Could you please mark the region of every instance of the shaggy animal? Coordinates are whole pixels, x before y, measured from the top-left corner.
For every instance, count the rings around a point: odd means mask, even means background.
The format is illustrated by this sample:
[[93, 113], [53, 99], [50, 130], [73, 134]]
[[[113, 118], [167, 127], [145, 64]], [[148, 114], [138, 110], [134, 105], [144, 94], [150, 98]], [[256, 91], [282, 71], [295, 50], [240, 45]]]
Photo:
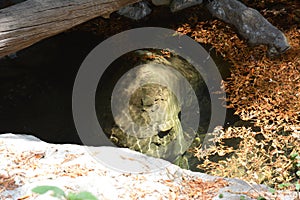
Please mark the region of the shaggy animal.
[[283, 53], [290, 48], [290, 46], [284, 34], [278, 29], [269, 22], [256, 10], [248, 7], [236, 0], [213, 0], [208, 3], [207, 7], [211, 14], [227, 23], [232, 24], [237, 30], [240, 35], [247, 39], [250, 45], [258, 45], [263, 44], [268, 45], [268, 56], [272, 57]]
[[201, 94], [204, 82], [197, 70], [185, 60], [173, 55], [167, 59], [163, 57], [159, 50], [157, 53], [140, 50], [135, 52], [135, 56], [145, 56], [153, 55], [157, 58], [155, 60], [143, 61], [144, 64], [140, 64], [123, 75], [114, 88], [111, 99], [112, 111], [114, 117], [115, 125], [109, 134], [110, 139], [119, 146], [129, 148], [144, 153], [148, 155], [165, 159], [172, 162], [184, 153], [192, 143], [195, 136], [195, 131], [199, 124], [199, 107], [196, 94]]

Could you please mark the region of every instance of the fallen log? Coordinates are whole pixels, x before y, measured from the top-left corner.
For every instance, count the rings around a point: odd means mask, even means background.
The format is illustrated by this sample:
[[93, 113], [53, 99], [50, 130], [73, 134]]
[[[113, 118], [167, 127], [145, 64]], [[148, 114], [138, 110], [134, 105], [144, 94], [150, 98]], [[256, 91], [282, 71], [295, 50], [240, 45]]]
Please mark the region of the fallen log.
[[140, 1], [138, 0], [42, 0], [44, 1], [36, 0], [28, 0], [26, 1], [0, 10], [0, 58], [25, 48], [41, 40], [49, 37], [69, 29], [77, 25], [99, 16], [107, 17], [111, 13], [125, 6]]

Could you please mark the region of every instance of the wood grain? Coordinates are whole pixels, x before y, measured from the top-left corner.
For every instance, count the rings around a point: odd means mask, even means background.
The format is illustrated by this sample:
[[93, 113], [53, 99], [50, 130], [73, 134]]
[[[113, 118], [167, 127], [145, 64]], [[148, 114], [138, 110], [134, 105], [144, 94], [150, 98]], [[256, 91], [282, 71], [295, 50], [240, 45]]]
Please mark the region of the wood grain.
[[25, 48], [41, 40], [69, 29], [77, 25], [99, 16], [108, 17], [110, 13], [119, 9], [122, 7], [140, 1], [138, 0], [29, 0], [0, 10], [0, 58]]

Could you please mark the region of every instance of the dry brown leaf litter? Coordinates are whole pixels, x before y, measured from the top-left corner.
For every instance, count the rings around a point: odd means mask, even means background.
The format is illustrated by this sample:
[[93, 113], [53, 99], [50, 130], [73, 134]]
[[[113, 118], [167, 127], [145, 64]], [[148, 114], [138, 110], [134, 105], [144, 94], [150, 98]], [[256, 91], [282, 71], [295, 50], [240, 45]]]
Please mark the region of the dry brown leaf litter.
[[218, 191], [222, 188], [223, 188], [229, 185], [228, 182], [221, 178], [216, 179], [213, 181], [205, 181], [200, 178], [194, 178], [184, 177], [186, 178], [182, 178], [180, 185], [175, 184], [173, 180], [164, 180], [163, 182], [171, 188], [169, 195], [169, 199], [173, 199], [180, 200], [189, 199], [193, 200], [193, 199], [197, 200], [202, 199], [212, 199], [218, 195]]
[[[80, 176], [85, 176], [89, 173], [93, 171], [101, 175], [105, 175], [105, 171], [101, 170], [96, 171], [87, 167], [83, 164], [73, 164], [69, 162], [81, 155], [70, 154], [66, 154], [65, 159], [63, 159], [61, 163], [57, 163], [53, 164], [52, 163], [46, 164], [41, 164], [40, 161], [45, 156], [45, 152], [21, 152], [17, 153], [12, 149], [3, 145], [0, 149], [3, 159], [4, 157], [7, 163], [4, 170], [9, 174], [0, 174], [0, 192], [4, 190], [12, 190], [24, 184], [24, 179], [29, 179], [34, 177], [45, 176], [49, 175], [59, 177], [63, 176], [67, 176], [73, 178]], [[37, 172], [30, 176], [31, 173], [26, 174], [27, 170], [29, 172], [33, 170]]]
[[[291, 17], [285, 19], [283, 28], [289, 27], [284, 32], [290, 42], [291, 48], [287, 53], [279, 57], [271, 59], [266, 56], [266, 46], [249, 47], [246, 41], [238, 36], [235, 32], [234, 28], [218, 20], [211, 20], [195, 23], [195, 19], [179, 27], [177, 31], [184, 34], [188, 34], [198, 42], [211, 45], [222, 57], [232, 65], [231, 72], [231, 76], [222, 83], [227, 95], [228, 108], [234, 109], [236, 114], [246, 121], [250, 120], [255, 126], [259, 127], [260, 131], [255, 131], [251, 128], [239, 127], [232, 127], [223, 131], [222, 138], [219, 138], [218, 146], [210, 149], [210, 156], [204, 155], [199, 149], [195, 149], [195, 154], [202, 162], [198, 167], [211, 174], [229, 177], [237, 177], [249, 181], [266, 184], [277, 187], [281, 183], [293, 182], [297, 180], [292, 163], [288, 156], [292, 153], [300, 153], [300, 34], [299, 25], [293, 21], [292, 11], [298, 3], [290, 1], [281, 1], [279, 2], [289, 4], [291, 10], [287, 10], [283, 13]], [[258, 5], [268, 19], [279, 19], [276, 24], [283, 20], [276, 11], [269, 11], [263, 10], [263, 5], [277, 2], [275, 1], [266, 1]], [[242, 139], [236, 150], [224, 143], [226, 139], [238, 138]], [[213, 158], [219, 155], [219, 161], [213, 160]]]

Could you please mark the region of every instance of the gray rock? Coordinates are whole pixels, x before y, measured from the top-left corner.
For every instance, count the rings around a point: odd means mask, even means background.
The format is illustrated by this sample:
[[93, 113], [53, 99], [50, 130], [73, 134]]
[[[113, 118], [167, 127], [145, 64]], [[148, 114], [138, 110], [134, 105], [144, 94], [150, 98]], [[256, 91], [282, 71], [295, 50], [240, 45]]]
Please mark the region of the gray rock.
[[131, 19], [136, 20], [142, 19], [144, 17], [150, 14], [152, 10], [151, 9], [149, 6], [147, 1], [143, 1], [130, 5], [124, 7], [119, 10], [118, 9], [118, 14], [122, 15]]
[[168, 5], [170, 4], [171, 0], [152, 0], [152, 2], [155, 6], [159, 6]]
[[[184, 190], [182, 183], [185, 179], [191, 181], [201, 179], [201, 182], [214, 182], [219, 178], [201, 173], [184, 170], [166, 161], [147, 156], [134, 151], [122, 148], [108, 147], [91, 147], [67, 144], [49, 144], [29, 135], [0, 134], [0, 177], [3, 185], [0, 184], [0, 199], [11, 200], [19, 199], [34, 200], [55, 200], [58, 198], [52, 197], [49, 193], [39, 196], [32, 193], [31, 189], [37, 186], [47, 185], [59, 187], [67, 193], [71, 192], [76, 193], [83, 191], [88, 191], [100, 199], [153, 199], [160, 199], [164, 200], [171, 199], [191, 199], [188, 193], [179, 192], [177, 195], [178, 188], [182, 188], [178, 191]], [[278, 192], [276, 198], [269, 193], [266, 186], [247, 183], [244, 181], [236, 179], [223, 179], [228, 185], [220, 186], [213, 199], [219, 199], [219, 194], [222, 194], [224, 200], [240, 199], [242, 195], [247, 199], [254, 199], [246, 195], [257, 192], [264, 195], [268, 199], [280, 199], [291, 200], [296, 199], [296, 193], [290, 191]], [[201, 199], [206, 197], [197, 196]]]
[[211, 14], [227, 23], [232, 24], [237, 30], [240, 35], [247, 39], [250, 45], [258, 45], [263, 44], [268, 45], [268, 55], [272, 57], [283, 53], [290, 48], [290, 46], [285, 36], [279, 29], [274, 26], [269, 22], [256, 10], [248, 7], [236, 0], [213, 0], [208, 3], [207, 7]]
[[204, 1], [202, 0], [173, 0], [170, 6], [171, 11], [174, 12], [185, 9], [186, 8], [194, 6], [202, 3]]

